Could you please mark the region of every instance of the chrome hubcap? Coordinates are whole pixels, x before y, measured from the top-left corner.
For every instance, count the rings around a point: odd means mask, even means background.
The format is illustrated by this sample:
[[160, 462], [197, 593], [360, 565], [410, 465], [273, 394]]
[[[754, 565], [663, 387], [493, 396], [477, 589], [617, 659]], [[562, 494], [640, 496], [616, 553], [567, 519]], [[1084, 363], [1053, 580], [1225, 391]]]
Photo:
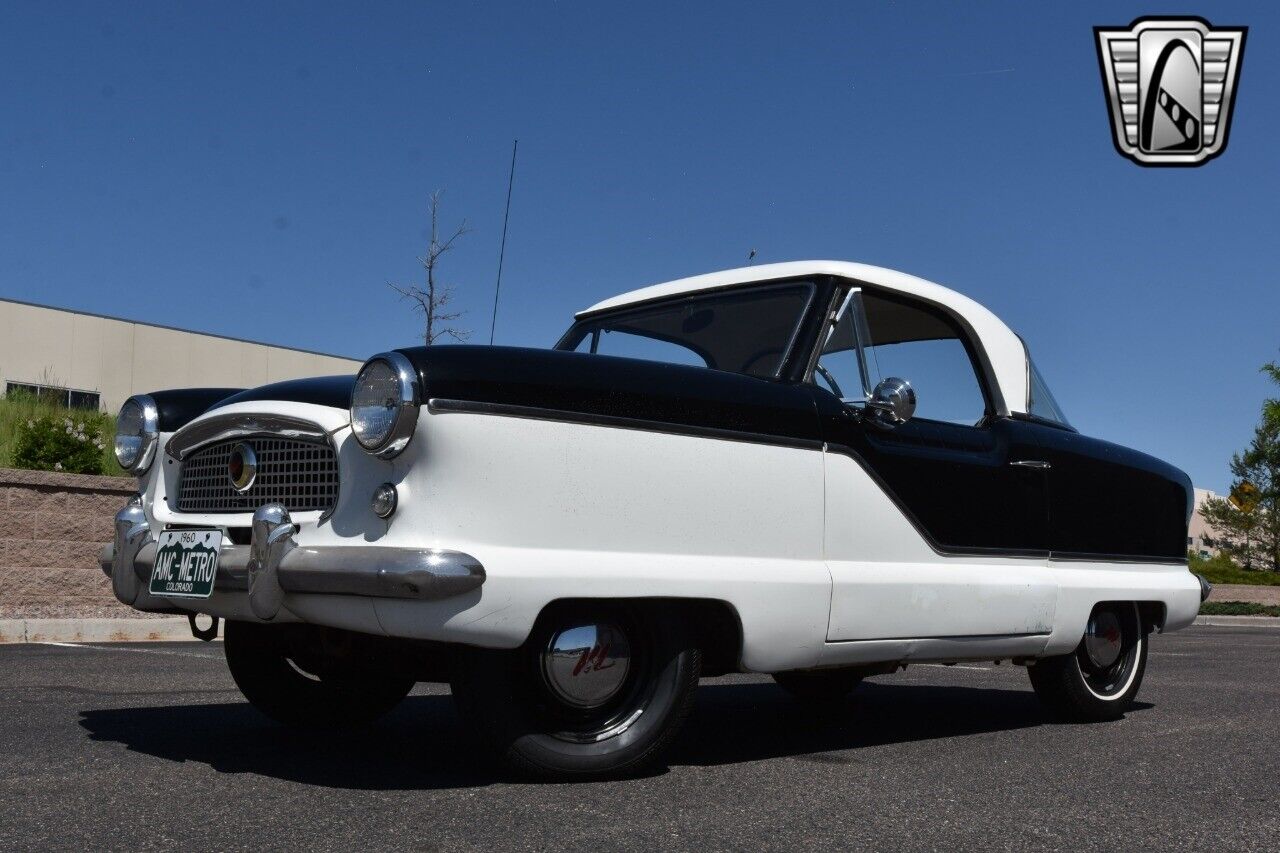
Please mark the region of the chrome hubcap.
[[1113, 665], [1120, 657], [1123, 646], [1123, 634], [1120, 621], [1116, 614], [1108, 610], [1098, 610], [1091, 616], [1085, 636], [1085, 650], [1091, 662], [1100, 669], [1105, 669]]
[[624, 685], [631, 664], [631, 648], [626, 636], [615, 624], [586, 623], [573, 626], [553, 634], [542, 655], [542, 669], [544, 680], [556, 698], [575, 708], [587, 710], [599, 708], [615, 697]]

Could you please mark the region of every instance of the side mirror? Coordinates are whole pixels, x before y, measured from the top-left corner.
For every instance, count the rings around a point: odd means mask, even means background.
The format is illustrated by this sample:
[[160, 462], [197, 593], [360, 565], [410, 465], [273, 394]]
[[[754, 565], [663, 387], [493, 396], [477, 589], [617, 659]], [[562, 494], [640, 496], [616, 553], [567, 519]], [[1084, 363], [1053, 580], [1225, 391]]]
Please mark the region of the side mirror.
[[875, 388], [866, 406], [871, 422], [887, 429], [891, 429], [907, 422], [914, 414], [916, 407], [916, 393], [907, 380], [895, 377], [890, 377], [881, 381]]

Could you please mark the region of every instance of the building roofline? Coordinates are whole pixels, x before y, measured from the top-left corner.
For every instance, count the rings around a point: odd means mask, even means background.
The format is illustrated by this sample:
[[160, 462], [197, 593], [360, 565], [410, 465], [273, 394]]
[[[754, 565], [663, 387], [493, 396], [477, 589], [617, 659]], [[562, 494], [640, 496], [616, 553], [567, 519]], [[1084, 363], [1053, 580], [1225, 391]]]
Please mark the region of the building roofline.
[[89, 311], [85, 311], [6, 297], [0, 297], [1, 302], [61, 312], [172, 331], [267, 347], [305, 354], [358, 362], [363, 362], [364, 359], [333, 353], [323, 352], [262, 341], [184, 328]]

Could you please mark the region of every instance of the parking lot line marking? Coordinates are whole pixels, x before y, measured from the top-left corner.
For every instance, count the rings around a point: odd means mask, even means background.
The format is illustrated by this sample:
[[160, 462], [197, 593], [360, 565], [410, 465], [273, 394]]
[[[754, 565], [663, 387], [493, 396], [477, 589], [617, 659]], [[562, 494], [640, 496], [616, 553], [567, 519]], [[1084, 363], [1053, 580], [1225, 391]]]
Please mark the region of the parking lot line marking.
[[173, 656], [180, 656], [216, 660], [217, 656], [167, 650], [133, 648], [113, 646], [107, 646], [51, 641], [37, 641], [38, 644], [69, 648], [116, 652], [127, 652]]

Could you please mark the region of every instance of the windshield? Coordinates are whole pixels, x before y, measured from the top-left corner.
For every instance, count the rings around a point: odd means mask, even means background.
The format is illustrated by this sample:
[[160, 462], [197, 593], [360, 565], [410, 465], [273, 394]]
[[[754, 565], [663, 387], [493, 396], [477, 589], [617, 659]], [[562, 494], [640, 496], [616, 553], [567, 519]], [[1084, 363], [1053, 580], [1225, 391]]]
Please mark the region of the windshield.
[[573, 326], [556, 347], [561, 349], [705, 367], [763, 378], [777, 377], [812, 297], [813, 285], [807, 282], [787, 283], [694, 296], [653, 306], [627, 310], [583, 321]]
[[1040, 418], [1067, 426], [1070, 425], [1035, 364], [1028, 357], [1029, 375], [1028, 414]]

